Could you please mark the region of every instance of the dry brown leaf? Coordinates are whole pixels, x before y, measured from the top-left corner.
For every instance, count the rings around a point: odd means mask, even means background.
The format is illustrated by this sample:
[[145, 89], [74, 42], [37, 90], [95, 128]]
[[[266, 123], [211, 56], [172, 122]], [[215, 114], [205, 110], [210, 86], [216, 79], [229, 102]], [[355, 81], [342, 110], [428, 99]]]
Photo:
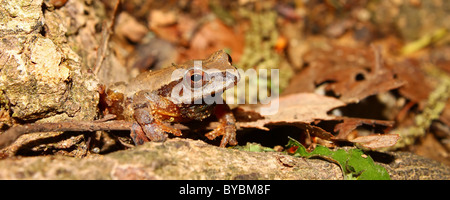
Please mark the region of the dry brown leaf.
[[[160, 38], [182, 46], [187, 46], [192, 38], [194, 34], [201, 24], [201, 20], [192, 18], [190, 15], [179, 13], [172, 12], [164, 13], [161, 11], [154, 10], [150, 16], [148, 27]], [[165, 19], [165, 15], [168, 15], [167, 19]], [[152, 14], [155, 12], [157, 14]]]
[[309, 63], [309, 67], [302, 71], [294, 77], [292, 83], [285, 91], [287, 94], [307, 91], [312, 92], [318, 84], [327, 83], [326, 90], [334, 92], [340, 99], [346, 103], [355, 103], [369, 96], [379, 93], [385, 92], [402, 86], [404, 82], [395, 78], [394, 74], [390, 67], [384, 65], [380, 56], [373, 56], [378, 52], [369, 47], [360, 48], [350, 47], [345, 47], [335, 45], [326, 50], [322, 49], [315, 49], [306, 54], [305, 61]]
[[375, 149], [393, 146], [397, 142], [400, 137], [398, 134], [374, 134], [376, 135], [363, 136], [350, 140], [351, 142], [359, 144], [364, 147], [367, 148], [371, 149]]
[[383, 126], [390, 127], [394, 125], [394, 121], [377, 120], [371, 119], [351, 118], [340, 118], [343, 119], [343, 122], [336, 125], [334, 129], [335, 132], [339, 132], [335, 139], [341, 139], [346, 140], [348, 135], [354, 130], [358, 127], [365, 124], [366, 125], [373, 125], [371, 126], [379, 125]]
[[125, 12], [121, 12], [118, 16], [114, 31], [114, 32], [117, 36], [126, 38], [133, 42], [137, 43], [141, 41], [142, 39], [148, 32], [149, 31], [147, 27], [139, 23], [134, 17], [129, 14]]
[[426, 74], [424, 70], [421, 67], [420, 61], [412, 59], [410, 59], [395, 63], [396, 67], [394, 69], [399, 79], [403, 80], [407, 83], [399, 89], [399, 93], [410, 100], [419, 104], [419, 108], [423, 109], [427, 101], [429, 95], [431, 91], [435, 88], [437, 83], [436, 80]]
[[[270, 104], [262, 106], [241, 106], [235, 109], [236, 117], [239, 122], [239, 126], [243, 128], [257, 128], [263, 130], [269, 130], [273, 126], [294, 126], [305, 130], [312, 135], [326, 140], [330, 140], [334, 139], [347, 141], [347, 135], [359, 126], [363, 125], [382, 126], [393, 126], [394, 122], [390, 121], [369, 119], [353, 118], [348, 118], [332, 116], [327, 114], [332, 109], [346, 105], [345, 103], [335, 98], [320, 95], [312, 93], [299, 93], [280, 97], [280, 98], [271, 102], [279, 105], [278, 111], [270, 116], [261, 111], [270, 107]], [[368, 148], [378, 148], [382, 146], [391, 146], [392, 142], [396, 143], [397, 139], [392, 136], [374, 136], [368, 137], [359, 137], [355, 140], [359, 143]], [[310, 123], [321, 121], [329, 121], [343, 120], [343, 122], [336, 125], [334, 130], [340, 132], [337, 137], [317, 126]]]
[[234, 63], [238, 62], [242, 53], [245, 42], [244, 41], [244, 35], [243, 30], [239, 26], [235, 27], [230, 27], [226, 25], [219, 19], [217, 19], [204, 23], [199, 29], [192, 37], [189, 44], [189, 49], [186, 50], [180, 59], [184, 60], [195, 59], [206, 57], [213, 52], [217, 51], [218, 49], [222, 49], [226, 48], [231, 51], [231, 55]]
[[239, 108], [244, 112], [256, 112], [264, 119], [259, 119], [255, 121], [239, 123], [240, 127], [251, 128], [256, 128], [264, 130], [270, 130], [266, 127], [269, 125], [286, 125], [286, 124], [303, 126], [308, 125], [316, 120], [331, 120], [336, 118], [327, 114], [328, 111], [338, 107], [344, 106], [346, 104], [341, 101], [332, 97], [328, 97], [312, 93], [300, 93], [294, 94], [280, 97], [280, 98], [271, 102], [275, 104], [279, 105], [278, 111], [271, 115], [264, 114], [263, 110], [270, 108], [271, 104], [260, 106], [255, 109], [252, 109], [248, 107], [242, 106]]

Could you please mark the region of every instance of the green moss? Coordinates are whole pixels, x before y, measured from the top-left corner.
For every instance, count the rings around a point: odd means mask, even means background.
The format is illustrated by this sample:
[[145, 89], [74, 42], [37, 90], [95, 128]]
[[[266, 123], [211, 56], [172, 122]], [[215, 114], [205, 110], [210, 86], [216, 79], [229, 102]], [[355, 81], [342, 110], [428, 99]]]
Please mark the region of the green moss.
[[[282, 55], [275, 50], [275, 46], [279, 36], [278, 30], [276, 22], [277, 18], [277, 13], [269, 5], [267, 8], [257, 11], [251, 9], [243, 8], [239, 10], [240, 15], [250, 20], [250, 26], [245, 35], [245, 46], [240, 61], [235, 65], [239, 68], [244, 70], [254, 69], [258, 72], [259, 69], [264, 69], [268, 70], [268, 77], [258, 77], [257, 79], [247, 80], [246, 86], [245, 90], [238, 90], [235, 94], [238, 96], [245, 96], [248, 103], [250, 99], [257, 99], [261, 97], [255, 92], [250, 92], [248, 85], [265, 85], [267, 89], [268, 97], [271, 93], [272, 82], [270, 81], [272, 76], [271, 69], [279, 69], [279, 74], [277, 75], [279, 78], [279, 87], [275, 92], [280, 93], [286, 86], [293, 74], [293, 72], [289, 65], [283, 65], [281, 64], [283, 60]], [[265, 99], [260, 99], [258, 100], [262, 101]]]

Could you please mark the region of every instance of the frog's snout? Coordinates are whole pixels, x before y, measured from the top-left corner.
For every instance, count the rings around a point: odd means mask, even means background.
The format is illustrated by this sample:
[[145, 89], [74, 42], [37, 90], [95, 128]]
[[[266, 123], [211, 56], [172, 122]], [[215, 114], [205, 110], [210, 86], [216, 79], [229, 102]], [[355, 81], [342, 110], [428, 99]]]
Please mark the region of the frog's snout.
[[234, 85], [238, 85], [237, 84], [240, 80], [241, 77], [240, 76], [239, 70], [237, 70], [236, 68], [232, 70], [227, 70], [226, 76], [227, 78], [227, 80], [233, 80]]

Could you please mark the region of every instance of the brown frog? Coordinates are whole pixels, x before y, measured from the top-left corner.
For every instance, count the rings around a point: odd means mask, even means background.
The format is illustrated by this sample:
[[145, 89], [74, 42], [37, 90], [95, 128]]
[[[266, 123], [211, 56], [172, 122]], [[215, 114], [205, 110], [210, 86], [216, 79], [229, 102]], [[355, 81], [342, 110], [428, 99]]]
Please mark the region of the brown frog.
[[166, 140], [168, 132], [178, 137], [182, 135], [181, 131], [171, 126], [171, 124], [188, 122], [194, 120], [203, 120], [209, 117], [214, 113], [221, 125], [205, 135], [208, 139], [212, 140], [218, 136], [223, 135], [220, 146], [224, 147], [228, 144], [237, 146], [236, 135], [236, 121], [227, 104], [223, 103], [221, 95], [225, 90], [236, 85], [240, 78], [239, 72], [232, 64], [231, 57], [221, 49], [204, 60], [192, 60], [178, 65], [174, 65], [155, 71], [143, 72], [128, 84], [117, 83], [108, 88], [103, 96], [102, 104], [105, 109], [104, 113], [114, 114], [120, 119], [134, 121], [131, 132], [131, 136], [135, 144], [139, 145], [149, 141], [161, 142]]

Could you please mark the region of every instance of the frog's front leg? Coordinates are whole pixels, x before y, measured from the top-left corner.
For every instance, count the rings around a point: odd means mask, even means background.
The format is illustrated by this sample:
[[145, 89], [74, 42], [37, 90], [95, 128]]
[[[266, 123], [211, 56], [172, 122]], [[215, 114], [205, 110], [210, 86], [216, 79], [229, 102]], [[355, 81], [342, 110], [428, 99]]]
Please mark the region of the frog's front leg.
[[145, 143], [146, 142], [150, 141], [147, 137], [146, 135], [139, 124], [135, 122], [132, 126], [131, 129], [131, 133], [130, 135], [132, 139], [136, 145], [141, 145]]
[[181, 130], [167, 126], [157, 119], [154, 118], [148, 108], [141, 108], [135, 110], [133, 116], [137, 123], [134, 123], [132, 127], [131, 136], [135, 144], [139, 145], [144, 143], [148, 141], [159, 142], [163, 142], [168, 138], [166, 133], [170, 133], [176, 136], [182, 136]]
[[152, 109], [152, 104], [154, 105], [160, 103], [165, 100], [160, 97], [151, 93], [140, 93], [136, 95], [135, 109], [134, 110], [133, 117], [137, 123], [133, 124], [131, 132], [131, 136], [134, 142], [138, 145], [148, 141], [163, 142], [168, 138], [166, 133], [170, 133], [176, 136], [181, 136], [182, 134], [180, 130], [166, 125], [161, 121], [153, 115], [159, 110], [156, 109], [165, 109], [162, 105], [157, 106]]
[[223, 135], [220, 145], [220, 147], [224, 147], [228, 144], [232, 145], [236, 145], [238, 144], [236, 138], [236, 122], [235, 118], [228, 105], [226, 104], [218, 104], [215, 109], [215, 114], [220, 123], [218, 127], [217, 127], [213, 130], [205, 135], [208, 139], [212, 140], [216, 138], [217, 136], [222, 135]]
[[[166, 140], [167, 136], [164, 131], [160, 128], [158, 123], [146, 108], [135, 109], [133, 116], [138, 124], [139, 124], [142, 130], [142, 132], [137, 129], [135, 129], [135, 133], [136, 133], [138, 137], [136, 138], [143, 138], [141, 133], [145, 133], [146, 137], [151, 141], [158, 142], [162, 142]], [[135, 140], [135, 143], [137, 144], [141, 143]]]

